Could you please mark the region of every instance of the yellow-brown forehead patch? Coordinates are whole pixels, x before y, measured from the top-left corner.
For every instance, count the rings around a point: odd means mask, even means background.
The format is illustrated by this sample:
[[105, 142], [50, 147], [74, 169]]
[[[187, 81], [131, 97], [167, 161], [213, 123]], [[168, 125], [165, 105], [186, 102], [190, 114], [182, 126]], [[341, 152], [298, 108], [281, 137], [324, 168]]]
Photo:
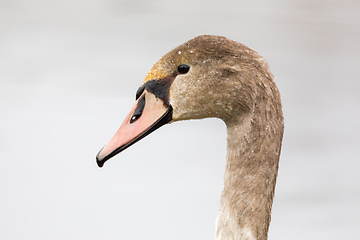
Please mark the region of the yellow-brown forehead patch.
[[173, 50], [161, 58], [152, 68], [148, 73], [145, 78], [144, 83], [150, 80], [156, 80], [163, 79], [170, 76], [171, 75], [176, 71], [178, 66], [183, 63], [186, 63], [185, 59], [185, 55], [180, 51], [175, 51]]
[[165, 78], [171, 74], [171, 73], [168, 69], [164, 69], [161, 65], [155, 64], [152, 68], [147, 74], [145, 78], [144, 83], [150, 80], [156, 80]]

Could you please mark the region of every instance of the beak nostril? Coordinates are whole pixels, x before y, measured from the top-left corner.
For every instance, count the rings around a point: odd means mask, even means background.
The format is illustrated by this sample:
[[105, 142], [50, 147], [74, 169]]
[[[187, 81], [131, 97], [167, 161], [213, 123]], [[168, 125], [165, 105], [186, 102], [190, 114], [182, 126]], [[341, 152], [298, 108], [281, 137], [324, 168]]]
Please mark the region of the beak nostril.
[[130, 120], [130, 123], [132, 123], [136, 121], [141, 115], [133, 115]]
[[139, 100], [136, 108], [133, 115], [130, 120], [130, 123], [132, 123], [139, 119], [141, 116], [145, 106], [145, 95], [143, 95]]

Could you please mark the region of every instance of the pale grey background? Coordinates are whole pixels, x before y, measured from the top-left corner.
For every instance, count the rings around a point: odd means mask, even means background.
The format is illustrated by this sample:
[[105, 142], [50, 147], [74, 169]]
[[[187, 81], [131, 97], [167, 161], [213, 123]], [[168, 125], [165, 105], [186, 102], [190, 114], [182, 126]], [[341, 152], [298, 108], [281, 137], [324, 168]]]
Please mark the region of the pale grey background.
[[212, 119], [177, 123], [165, 126], [110, 161], [101, 170], [96, 166], [95, 155], [117, 129], [133, 103], [136, 90], [153, 64], [170, 49], [200, 34], [212, 34], [223, 35], [246, 44], [268, 59], [283, 98], [286, 127], [269, 239], [357, 239], [360, 222], [359, 104], [360, 100], [360, 2], [344, 0], [207, 1], [201, 0], [168, 1], [162, 0], [143, 1], [127, 0], [67, 0], [59, 1], [31, 0], [0, 0], [0, 105], [1, 113], [0, 136], [1, 163], [0, 174], [0, 240], [31, 239], [213, 239], [221, 192], [226, 150], [225, 126], [220, 120]]

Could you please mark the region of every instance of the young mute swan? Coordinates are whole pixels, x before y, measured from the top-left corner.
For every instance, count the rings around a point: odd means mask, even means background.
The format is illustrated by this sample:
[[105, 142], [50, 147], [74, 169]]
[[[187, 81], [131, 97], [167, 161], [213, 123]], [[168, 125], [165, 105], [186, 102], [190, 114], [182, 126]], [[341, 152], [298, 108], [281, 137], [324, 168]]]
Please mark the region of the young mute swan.
[[97, 155], [97, 163], [101, 168], [106, 161], [164, 124], [187, 119], [218, 118], [223, 120], [227, 127], [227, 160], [224, 177], [224, 188], [221, 201], [221, 207], [217, 218], [216, 235], [215, 240], [266, 240], [269, 226], [283, 133], [283, 118], [280, 95], [266, 61], [255, 51], [239, 43], [220, 36], [210, 36], [206, 35], [197, 37], [172, 50], [160, 59], [153, 67], [147, 75], [143, 83], [137, 91], [135, 104], [116, 133]]

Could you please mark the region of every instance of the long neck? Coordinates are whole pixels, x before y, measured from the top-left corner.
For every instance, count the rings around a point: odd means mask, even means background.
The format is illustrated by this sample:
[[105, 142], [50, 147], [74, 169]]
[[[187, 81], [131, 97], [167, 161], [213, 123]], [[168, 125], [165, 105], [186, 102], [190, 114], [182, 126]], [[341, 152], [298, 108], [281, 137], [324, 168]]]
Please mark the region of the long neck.
[[224, 188], [221, 201], [221, 207], [217, 221], [216, 240], [266, 240], [270, 222], [271, 212], [278, 167], [283, 131], [283, 120], [281, 108], [280, 97], [274, 97], [279, 100], [275, 102], [273, 98], [259, 98], [251, 112], [226, 123], [228, 136], [227, 141], [227, 161], [224, 179]]

